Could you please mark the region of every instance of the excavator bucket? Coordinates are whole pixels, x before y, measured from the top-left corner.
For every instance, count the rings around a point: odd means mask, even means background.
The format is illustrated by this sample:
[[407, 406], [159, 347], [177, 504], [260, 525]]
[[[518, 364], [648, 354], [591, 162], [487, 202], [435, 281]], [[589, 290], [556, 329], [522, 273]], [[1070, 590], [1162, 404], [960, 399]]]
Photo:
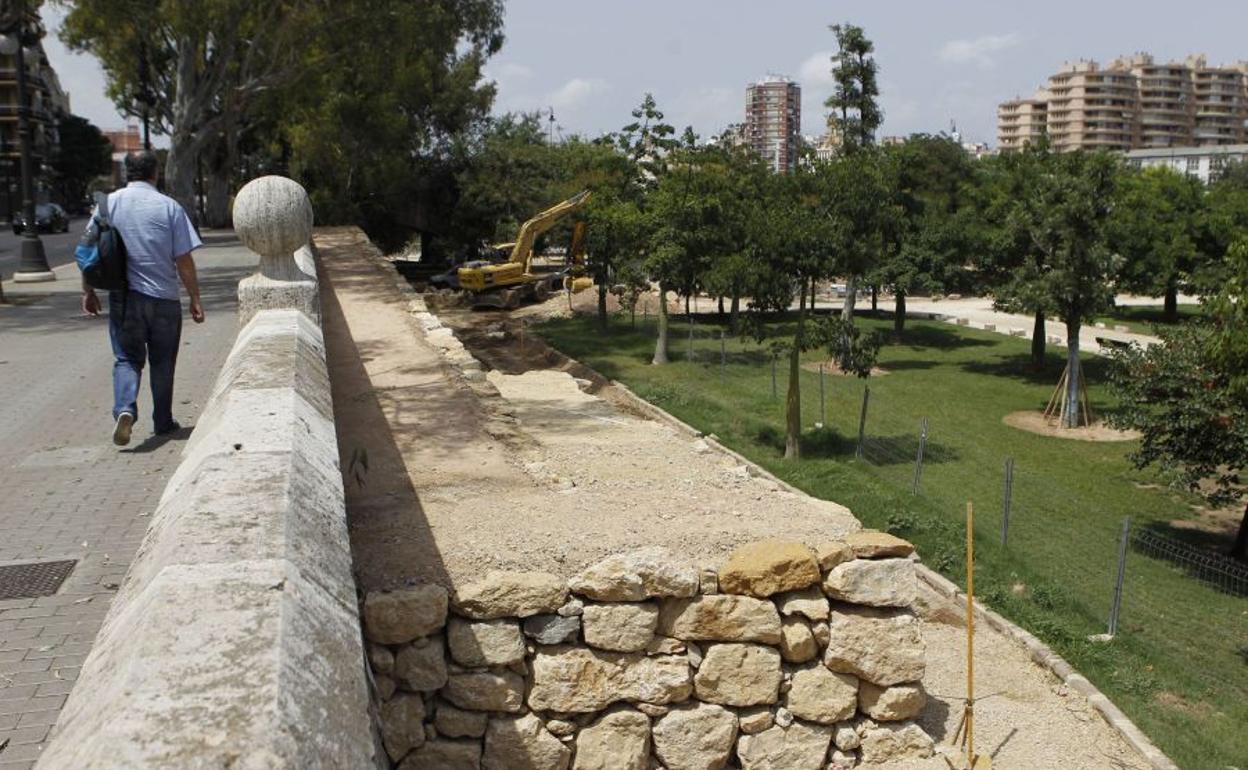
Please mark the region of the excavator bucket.
[[571, 277], [565, 278], [565, 287], [573, 293], [579, 293], [593, 287], [594, 283], [592, 278], [585, 276], [579, 277]]

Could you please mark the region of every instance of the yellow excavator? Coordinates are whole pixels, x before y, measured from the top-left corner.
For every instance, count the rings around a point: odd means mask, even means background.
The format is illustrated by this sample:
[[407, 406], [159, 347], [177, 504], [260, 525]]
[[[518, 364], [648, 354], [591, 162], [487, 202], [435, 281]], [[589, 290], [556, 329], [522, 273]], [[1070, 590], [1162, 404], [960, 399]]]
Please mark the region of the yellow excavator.
[[554, 227], [559, 221], [581, 209], [589, 202], [592, 193], [586, 190], [534, 216], [522, 225], [514, 243], [495, 246], [501, 251], [510, 247], [510, 257], [504, 262], [473, 261], [460, 266], [456, 275], [460, 288], [472, 294], [472, 306], [511, 309], [528, 300], [543, 301], [562, 288], [579, 291], [592, 286], [592, 280], [582, 274], [585, 261], [585, 222], [574, 224], [572, 241], [563, 267], [541, 271], [535, 269], [533, 249], [537, 237]]

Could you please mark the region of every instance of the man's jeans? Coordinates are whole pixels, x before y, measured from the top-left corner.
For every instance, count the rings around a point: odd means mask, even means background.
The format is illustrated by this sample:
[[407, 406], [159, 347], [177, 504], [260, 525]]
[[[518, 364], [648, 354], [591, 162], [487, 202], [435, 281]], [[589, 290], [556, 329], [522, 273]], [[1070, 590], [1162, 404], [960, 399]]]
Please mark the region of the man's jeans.
[[182, 324], [182, 310], [180, 301], [154, 298], [134, 291], [124, 293], [115, 291], [109, 293], [109, 332], [115, 358], [114, 371], [114, 396], [113, 419], [124, 411], [138, 417], [137, 398], [145, 360], [150, 362], [154, 429], [157, 434], [173, 428], [172, 406], [174, 375]]

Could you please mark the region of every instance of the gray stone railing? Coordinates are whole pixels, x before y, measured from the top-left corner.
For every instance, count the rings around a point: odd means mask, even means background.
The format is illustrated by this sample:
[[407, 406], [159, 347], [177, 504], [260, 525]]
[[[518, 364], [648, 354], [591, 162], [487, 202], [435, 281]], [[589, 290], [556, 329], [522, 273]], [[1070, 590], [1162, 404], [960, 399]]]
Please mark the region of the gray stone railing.
[[262, 257], [258, 273], [239, 284], [242, 328], [81, 673], [37, 767], [47, 770], [67, 768], [368, 768], [376, 763], [328, 375], [318, 311], [316, 274], [310, 249], [311, 211], [302, 188], [291, 180], [267, 176], [244, 187], [235, 200], [234, 219], [240, 239]]

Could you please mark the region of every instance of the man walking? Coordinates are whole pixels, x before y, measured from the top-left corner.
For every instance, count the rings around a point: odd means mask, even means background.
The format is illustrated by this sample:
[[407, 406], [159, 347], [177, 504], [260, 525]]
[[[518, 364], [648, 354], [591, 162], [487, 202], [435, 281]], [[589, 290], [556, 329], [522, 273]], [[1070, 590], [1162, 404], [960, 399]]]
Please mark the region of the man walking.
[[[188, 291], [192, 321], [199, 323], [205, 321], [192, 252], [203, 245], [181, 204], [156, 190], [158, 163], [155, 153], [145, 151], [129, 154], [125, 159], [127, 186], [108, 195], [106, 216], [126, 246], [128, 291], [109, 291], [109, 334], [115, 358], [114, 371], [113, 442], [122, 447], [130, 442], [132, 427], [138, 415], [137, 400], [144, 363], [150, 363], [154, 434], [165, 435], [181, 428], [172, 414], [174, 372], [180, 341], [182, 318], [179, 283]], [[99, 315], [102, 303], [93, 289], [84, 285], [82, 308], [90, 315]]]

